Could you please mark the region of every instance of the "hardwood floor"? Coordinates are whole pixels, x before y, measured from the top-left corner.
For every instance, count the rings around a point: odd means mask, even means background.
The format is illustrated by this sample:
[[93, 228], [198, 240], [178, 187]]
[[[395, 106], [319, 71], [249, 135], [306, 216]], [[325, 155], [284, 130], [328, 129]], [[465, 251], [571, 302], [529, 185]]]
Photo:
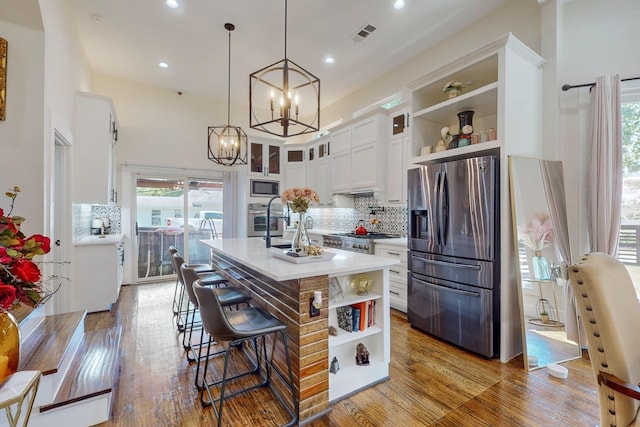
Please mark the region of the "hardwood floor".
[[[313, 427], [328, 426], [554, 426], [593, 426], [599, 423], [597, 395], [588, 357], [564, 363], [569, 370], [569, 379], [561, 380], [548, 376], [545, 369], [527, 372], [522, 369], [522, 361], [519, 357], [506, 364], [474, 355], [431, 337], [409, 326], [403, 313], [392, 310], [390, 379], [334, 404], [329, 414], [308, 424]], [[122, 326], [122, 360], [111, 420], [99, 426], [215, 426], [212, 408], [202, 408], [194, 382], [195, 365], [186, 361], [180, 335], [176, 333], [171, 308], [174, 282], [122, 287], [119, 303], [109, 312], [88, 314], [85, 330], [115, 325]], [[286, 420], [286, 413], [276, 403], [267, 389], [260, 389], [230, 400], [224, 411], [224, 426], [261, 426], [278, 425]]]

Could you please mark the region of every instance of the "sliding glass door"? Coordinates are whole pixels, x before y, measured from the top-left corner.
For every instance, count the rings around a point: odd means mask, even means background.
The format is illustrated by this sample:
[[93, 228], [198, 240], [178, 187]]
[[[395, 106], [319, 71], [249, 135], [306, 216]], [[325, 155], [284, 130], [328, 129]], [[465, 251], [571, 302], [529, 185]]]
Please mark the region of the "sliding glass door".
[[222, 237], [223, 213], [223, 180], [204, 179], [187, 177], [181, 178], [167, 178], [151, 176], [137, 176], [136, 181], [136, 204], [135, 208], [137, 255], [137, 282], [154, 281], [174, 275], [168, 250], [169, 246], [174, 246], [188, 263], [210, 263], [210, 250], [198, 240]]

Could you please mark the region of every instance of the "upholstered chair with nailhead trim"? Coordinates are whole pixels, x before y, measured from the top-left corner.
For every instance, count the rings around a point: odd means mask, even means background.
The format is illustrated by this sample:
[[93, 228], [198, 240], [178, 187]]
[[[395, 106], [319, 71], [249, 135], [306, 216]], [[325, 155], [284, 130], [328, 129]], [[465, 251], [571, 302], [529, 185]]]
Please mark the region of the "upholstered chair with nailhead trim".
[[640, 303], [631, 279], [624, 265], [616, 259], [604, 253], [591, 253], [581, 257], [580, 261], [569, 268], [571, 286], [573, 287], [579, 314], [587, 336], [590, 359], [597, 382], [600, 408], [600, 423], [601, 427], [614, 426], [640, 426]]

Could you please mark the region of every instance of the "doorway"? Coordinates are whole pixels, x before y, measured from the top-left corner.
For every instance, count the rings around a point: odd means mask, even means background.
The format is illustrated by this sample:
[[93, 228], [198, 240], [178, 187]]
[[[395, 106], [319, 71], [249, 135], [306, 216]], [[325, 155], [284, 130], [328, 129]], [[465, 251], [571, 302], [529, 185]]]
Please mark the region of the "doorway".
[[210, 263], [211, 259], [210, 249], [201, 243], [201, 239], [215, 239], [223, 237], [223, 179], [185, 177], [164, 177], [139, 175], [135, 180], [135, 219], [137, 262], [135, 269], [136, 283], [155, 281], [172, 277], [174, 273], [168, 250], [169, 246], [174, 246], [188, 263]]

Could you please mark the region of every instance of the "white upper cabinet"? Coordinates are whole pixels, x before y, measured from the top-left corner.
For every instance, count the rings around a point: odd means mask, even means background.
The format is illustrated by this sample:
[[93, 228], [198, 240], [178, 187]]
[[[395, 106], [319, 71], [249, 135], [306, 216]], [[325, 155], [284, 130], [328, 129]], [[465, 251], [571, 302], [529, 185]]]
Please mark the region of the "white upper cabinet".
[[349, 126], [337, 130], [331, 134], [331, 185], [330, 189], [332, 193], [338, 193], [350, 190], [351, 186], [351, 128]]
[[352, 190], [358, 192], [363, 191], [384, 192], [386, 169], [385, 153], [386, 147], [386, 116], [378, 113], [377, 113], [352, 124], [352, 159], [351, 157], [352, 179], [351, 186]]
[[385, 163], [384, 142], [385, 136], [385, 116], [377, 112], [364, 118], [359, 119], [332, 133], [331, 152], [331, 193], [339, 193], [376, 192], [384, 189]]
[[303, 145], [298, 145], [296, 146], [290, 146], [286, 148], [285, 176], [284, 180], [285, 186], [284, 184], [285, 189], [295, 187], [299, 187], [308, 185], [306, 177], [306, 169], [309, 165], [309, 163], [306, 159], [306, 153], [307, 147]]
[[389, 119], [391, 124], [388, 141], [386, 144], [386, 153], [387, 171], [385, 191], [385, 197], [387, 205], [403, 207], [407, 205], [407, 170], [409, 158], [412, 154], [411, 140], [409, 118], [409, 107], [405, 106], [393, 111], [389, 114]]
[[78, 91], [75, 98], [76, 104], [76, 116], [75, 133], [73, 143], [73, 202], [91, 204], [115, 204], [117, 200], [116, 182], [117, 176], [116, 148], [117, 140], [117, 119], [111, 98]]

